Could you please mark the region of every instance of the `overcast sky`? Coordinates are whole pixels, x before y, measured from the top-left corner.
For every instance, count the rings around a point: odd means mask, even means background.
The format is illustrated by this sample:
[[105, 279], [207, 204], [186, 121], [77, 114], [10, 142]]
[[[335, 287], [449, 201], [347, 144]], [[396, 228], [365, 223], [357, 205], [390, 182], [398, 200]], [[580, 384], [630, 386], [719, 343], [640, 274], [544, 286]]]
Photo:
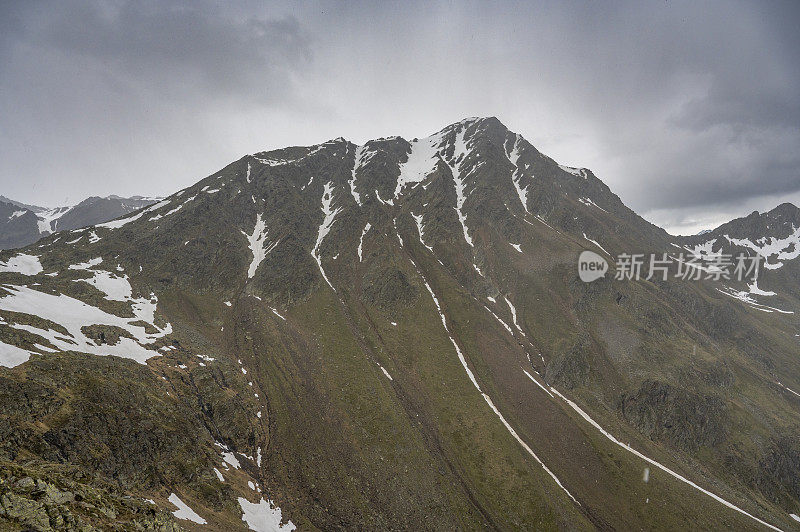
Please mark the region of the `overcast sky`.
[[522, 2], [288, 2], [284, 4], [146, 1], [0, 1], [0, 194], [25, 202], [49, 206], [74, 203], [90, 195], [166, 195], [199, 180], [245, 154], [290, 145], [310, 145], [341, 136], [358, 143], [384, 136], [422, 137], [467, 116], [495, 116], [560, 163], [590, 168], [638, 213], [676, 233], [694, 232], [755, 210], [767, 210], [784, 201], [800, 203], [800, 3], [754, 2]]

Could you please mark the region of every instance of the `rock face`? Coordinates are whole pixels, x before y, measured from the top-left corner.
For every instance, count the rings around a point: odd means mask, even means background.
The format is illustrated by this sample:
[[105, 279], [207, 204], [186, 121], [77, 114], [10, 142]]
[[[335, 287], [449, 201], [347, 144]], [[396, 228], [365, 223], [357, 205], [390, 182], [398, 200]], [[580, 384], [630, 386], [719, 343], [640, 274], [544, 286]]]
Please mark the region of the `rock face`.
[[91, 486], [87, 482], [75, 481], [69, 476], [81, 476], [79, 472], [45, 470], [21, 466], [0, 461], [0, 523], [4, 522], [22, 530], [51, 531], [93, 531], [106, 530], [111, 526], [116, 529], [149, 530], [164, 532], [176, 532], [180, 530], [173, 517], [167, 512], [161, 511], [151, 504], [134, 500], [115, 491]]
[[637, 393], [623, 395], [621, 402], [621, 411], [624, 418], [646, 435], [655, 440], [668, 442], [673, 446], [686, 451], [694, 451], [701, 447], [714, 447], [723, 443], [729, 425], [724, 401], [716, 397], [701, 396], [682, 389], [677, 389], [668, 384], [647, 379], [641, 386]]
[[[685, 239], [674, 238], [635, 215], [589, 170], [561, 166], [491, 117], [459, 121], [424, 139], [382, 138], [358, 146], [343, 139], [247, 155], [183, 191], [109, 222], [46, 236], [34, 246], [0, 255], [0, 459], [11, 468], [35, 468], [12, 476], [46, 482], [77, 498], [57, 505], [79, 515], [76, 483], [161, 511], [151, 515], [106, 502], [89, 523], [100, 529], [166, 514], [182, 526], [241, 531], [257, 520], [285, 529], [681, 529], [688, 522], [701, 529], [750, 529], [764, 522], [789, 530], [800, 507], [795, 481], [800, 371], [796, 365], [799, 300], [790, 275], [797, 267], [788, 244], [775, 253], [757, 286], [775, 288], [776, 296], [730, 297], [736, 286], [727, 280], [615, 280], [613, 258], [623, 253], [678, 253], [705, 246], [718, 232]], [[39, 499], [25, 488], [13, 488], [3, 524], [43, 518]], [[611, 273], [589, 284], [577, 278], [578, 255], [587, 248], [610, 260]], [[789, 238], [791, 221], [774, 232], [777, 240]], [[765, 246], [730, 229], [727, 236]], [[172, 526], [166, 521], [148, 521], [140, 527]]]

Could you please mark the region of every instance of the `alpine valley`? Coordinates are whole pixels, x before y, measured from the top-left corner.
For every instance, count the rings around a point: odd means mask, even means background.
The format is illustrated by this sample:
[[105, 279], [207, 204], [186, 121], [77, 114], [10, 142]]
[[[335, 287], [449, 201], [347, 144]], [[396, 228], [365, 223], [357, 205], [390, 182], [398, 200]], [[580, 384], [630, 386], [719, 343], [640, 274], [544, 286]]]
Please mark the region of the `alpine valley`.
[[[800, 529], [800, 290], [800, 211], [790, 203], [742, 218], [695, 237], [674, 237], [638, 216], [589, 170], [561, 166], [493, 118], [472, 118], [423, 139], [381, 138], [359, 146], [340, 138], [312, 147], [293, 147], [245, 156], [183, 191], [112, 221], [54, 233], [25, 248], [0, 253], [0, 530], [554, 530]], [[613, 272], [589, 284], [578, 279], [578, 255], [591, 249], [611, 263], [622, 253], [761, 254], [765, 259], [757, 281], [669, 279], [615, 280]]]

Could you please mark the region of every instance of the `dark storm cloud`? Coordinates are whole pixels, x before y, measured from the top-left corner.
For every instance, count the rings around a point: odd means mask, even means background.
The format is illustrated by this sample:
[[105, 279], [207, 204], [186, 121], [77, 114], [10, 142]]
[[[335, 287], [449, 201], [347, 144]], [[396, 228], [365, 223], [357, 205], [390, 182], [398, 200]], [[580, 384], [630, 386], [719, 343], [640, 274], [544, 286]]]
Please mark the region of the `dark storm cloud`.
[[286, 17], [275, 20], [248, 18], [241, 20], [226, 19], [224, 10], [196, 2], [128, 2], [115, 9], [103, 9], [87, 3], [75, 8], [65, 3], [53, 7], [58, 13], [49, 13], [53, 21], [41, 28], [43, 41], [55, 48], [93, 59], [110, 66], [127, 77], [143, 79], [169, 90], [168, 95], [179, 96], [201, 94], [205, 97], [226, 96], [259, 99], [264, 97], [274, 99], [292, 90], [286, 74], [295, 66], [311, 59], [307, 39], [303, 34], [297, 21]]
[[292, 3], [264, 5], [260, 2], [86, 2], [5, 3], [0, 21], [0, 180], [4, 193], [23, 200], [56, 203], [93, 193], [165, 194], [195, 181], [245, 153], [292, 144], [311, 144], [341, 135], [358, 142], [385, 135], [422, 136], [465, 116], [494, 115], [561, 163], [592, 168], [633, 208], [669, 228], [688, 230], [800, 197], [800, 32], [800, 4], [771, 2], [544, 2]]

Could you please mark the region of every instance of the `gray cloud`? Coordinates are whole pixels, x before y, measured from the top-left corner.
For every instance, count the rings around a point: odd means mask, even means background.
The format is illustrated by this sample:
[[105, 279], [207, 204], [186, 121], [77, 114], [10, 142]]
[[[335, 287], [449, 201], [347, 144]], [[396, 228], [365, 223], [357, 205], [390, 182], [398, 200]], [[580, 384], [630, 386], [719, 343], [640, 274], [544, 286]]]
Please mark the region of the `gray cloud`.
[[0, 77], [0, 183], [8, 195], [48, 204], [74, 202], [89, 194], [163, 194], [214, 171], [212, 165], [223, 165], [231, 156], [223, 131], [216, 131], [216, 118], [250, 109], [257, 113], [267, 109], [301, 107], [296, 98], [296, 85], [301, 74], [313, 61], [309, 40], [297, 20], [289, 16], [232, 15], [213, 4], [170, 2], [73, 3], [34, 2], [4, 7], [3, 20], [16, 20], [14, 33], [2, 41]]
[[341, 135], [359, 142], [384, 135], [422, 136], [465, 116], [494, 115], [560, 162], [592, 168], [632, 207], [671, 229], [717, 222], [800, 195], [800, 35], [800, 7], [795, 3], [704, 2], [602, 3], [442, 2], [434, 3], [321, 2], [280, 4], [192, 2], [26, 3], [4, 8], [0, 40], [0, 187], [23, 200], [56, 203], [91, 193], [168, 193], [197, 180], [245, 153], [292, 144], [310, 144]]
[[311, 57], [308, 39], [303, 33], [297, 20], [287, 17], [270, 20], [249, 17], [239, 21], [226, 18], [224, 11], [211, 5], [194, 2], [128, 2], [111, 11], [88, 3], [75, 10], [67, 4], [58, 4], [59, 13], [42, 30], [42, 41], [56, 49], [94, 60], [111, 67], [117, 75], [131, 80], [142, 79], [164, 91], [164, 95], [173, 98], [201, 95], [204, 99], [222, 96], [251, 99], [257, 102], [291, 94], [292, 86], [288, 74], [299, 64], [307, 63]]

